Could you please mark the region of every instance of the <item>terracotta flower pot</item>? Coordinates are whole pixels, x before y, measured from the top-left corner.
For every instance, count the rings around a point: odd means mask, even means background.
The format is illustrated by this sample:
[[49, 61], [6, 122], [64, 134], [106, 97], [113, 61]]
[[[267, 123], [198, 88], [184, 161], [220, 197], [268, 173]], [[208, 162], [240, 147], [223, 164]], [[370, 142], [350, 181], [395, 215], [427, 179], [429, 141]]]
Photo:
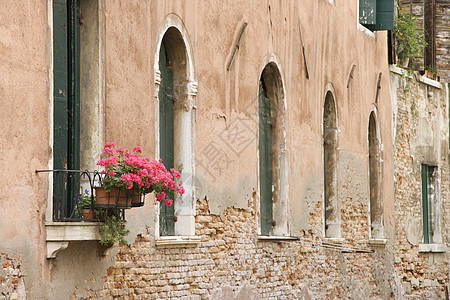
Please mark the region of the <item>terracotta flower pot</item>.
[[112, 188], [110, 192], [106, 192], [106, 190], [102, 187], [95, 187], [96, 195], [96, 206], [106, 208], [114, 207], [121, 208], [127, 208], [131, 207], [131, 199], [128, 195], [128, 191], [122, 191], [118, 188]]
[[94, 220], [95, 219], [95, 215], [93, 214], [95, 213], [94, 209], [82, 209], [82, 213], [83, 219], [84, 219]]
[[400, 58], [400, 64], [403, 68], [407, 68], [409, 65], [410, 58], [408, 57], [404, 58]]
[[123, 191], [118, 188], [112, 188], [110, 193], [110, 197], [113, 198], [113, 202], [115, 199], [116, 207], [119, 208], [130, 208], [131, 206], [132, 199], [129, 194], [128, 191]]
[[435, 80], [436, 78], [436, 74], [430, 71], [426, 70], [425, 71], [425, 76], [428, 78]]

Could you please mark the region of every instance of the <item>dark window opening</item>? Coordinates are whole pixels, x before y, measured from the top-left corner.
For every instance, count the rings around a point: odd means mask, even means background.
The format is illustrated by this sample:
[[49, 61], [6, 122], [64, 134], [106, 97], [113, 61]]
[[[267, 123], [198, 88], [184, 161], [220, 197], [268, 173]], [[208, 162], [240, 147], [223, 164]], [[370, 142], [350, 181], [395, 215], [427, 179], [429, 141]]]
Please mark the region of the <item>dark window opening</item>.
[[359, 23], [367, 28], [372, 31], [388, 30], [392, 30], [394, 27], [394, 0], [359, 0]]
[[437, 218], [438, 208], [438, 190], [437, 171], [437, 167], [424, 164], [423, 163], [421, 168], [422, 186], [422, 208], [423, 230], [423, 242], [427, 244], [435, 242], [435, 236], [437, 232], [437, 228], [438, 222]]
[[340, 237], [340, 217], [338, 205], [337, 180], [337, 127], [335, 103], [331, 92], [327, 92], [325, 100], [323, 115], [323, 142], [324, 176], [324, 208], [325, 230], [325, 237]]

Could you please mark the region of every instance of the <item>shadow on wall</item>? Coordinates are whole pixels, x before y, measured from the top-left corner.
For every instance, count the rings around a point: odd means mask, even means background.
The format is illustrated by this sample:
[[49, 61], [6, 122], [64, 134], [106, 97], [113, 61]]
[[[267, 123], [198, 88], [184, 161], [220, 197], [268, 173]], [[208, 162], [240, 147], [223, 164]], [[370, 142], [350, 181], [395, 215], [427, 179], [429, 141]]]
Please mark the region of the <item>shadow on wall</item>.
[[48, 295], [49, 299], [68, 299], [72, 297], [79, 299], [85, 297], [95, 291], [99, 290], [103, 287], [104, 281], [98, 279], [106, 277], [107, 273], [107, 269], [111, 267], [117, 252], [118, 248], [114, 247], [109, 255], [105, 256], [102, 255], [104, 249], [99, 245], [97, 241], [71, 242], [66, 250], [59, 253], [56, 260], [51, 260], [52, 265], [51, 280]]

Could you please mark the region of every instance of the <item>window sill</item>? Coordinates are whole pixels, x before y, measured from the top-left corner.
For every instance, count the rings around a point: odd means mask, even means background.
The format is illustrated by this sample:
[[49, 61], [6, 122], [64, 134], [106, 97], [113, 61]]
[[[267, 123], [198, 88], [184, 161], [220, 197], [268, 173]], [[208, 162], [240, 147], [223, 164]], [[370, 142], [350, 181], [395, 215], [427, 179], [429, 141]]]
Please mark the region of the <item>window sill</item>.
[[416, 77], [417, 81], [418, 81], [424, 84], [440, 89], [442, 89], [442, 85], [440, 82], [429, 78], [424, 75], [420, 75], [417, 73], [416, 72]]
[[397, 66], [398, 65], [389, 65], [390, 72], [403, 76], [408, 77], [406, 78], [412, 79], [412, 76], [408, 76], [407, 72], [406, 70], [402, 68]]
[[45, 224], [47, 236], [46, 239], [48, 241], [75, 241], [96, 240], [100, 240], [99, 228], [101, 225], [101, 223], [95, 222], [47, 222]]
[[[442, 84], [438, 81], [429, 78], [424, 75], [419, 75], [419, 73], [415, 71], [414, 74], [416, 78], [417, 81], [422, 83], [436, 88], [441, 89], [443, 88]], [[412, 79], [412, 76], [408, 76], [406, 70], [396, 65], [390, 65], [389, 68], [390, 68], [390, 72], [403, 76], [408, 77], [406, 78]]]
[[374, 40], [375, 38], [375, 33], [370, 30], [364, 26], [362, 25], [358, 22], [357, 25], [358, 30], [360, 31], [370, 38]]
[[198, 236], [163, 236], [165, 237], [160, 237], [155, 240], [156, 247], [193, 247], [198, 246], [196, 245], [200, 243], [202, 237]]
[[100, 240], [99, 228], [101, 225], [101, 223], [95, 222], [46, 222], [45, 225], [46, 231], [47, 253], [47, 258], [56, 258], [57, 253], [62, 250], [66, 249], [71, 241], [83, 241]]
[[271, 241], [275, 242], [280, 241], [296, 241], [300, 239], [298, 237], [288, 236], [262, 236], [260, 235], [256, 237], [256, 240], [259, 241], [263, 242], [266, 241], [270, 242]]
[[419, 253], [444, 253], [448, 250], [445, 244], [419, 244], [419, 250], [418, 248]]
[[369, 241], [369, 245], [374, 246], [383, 246], [387, 244], [388, 240], [389, 239], [379, 238], [370, 238]]

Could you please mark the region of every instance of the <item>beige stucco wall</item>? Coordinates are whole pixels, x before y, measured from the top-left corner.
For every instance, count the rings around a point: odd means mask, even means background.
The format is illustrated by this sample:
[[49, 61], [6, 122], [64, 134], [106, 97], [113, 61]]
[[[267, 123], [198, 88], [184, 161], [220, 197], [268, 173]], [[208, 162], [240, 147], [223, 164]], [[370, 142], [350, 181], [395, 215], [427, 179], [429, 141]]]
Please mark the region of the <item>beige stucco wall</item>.
[[[16, 2], [2, 1], [0, 33], [0, 98], [2, 103], [0, 133], [0, 146], [2, 153], [0, 159], [0, 184], [2, 192], [0, 198], [0, 253], [7, 260], [11, 260], [14, 271], [20, 275], [19, 286], [25, 284], [29, 293], [33, 292], [40, 296], [39, 291], [43, 289], [43, 282], [49, 279], [49, 275], [45, 253], [44, 219], [46, 195], [46, 178], [35, 175], [34, 170], [47, 167], [49, 149], [48, 114], [47, 48], [46, 1], [30, 1]], [[0, 294], [12, 291], [11, 287], [2, 287]], [[9, 274], [6, 267], [0, 273], [0, 277]]]
[[[140, 144], [144, 153], [152, 157], [157, 149], [155, 127], [155, 62], [162, 25], [170, 13], [182, 20], [192, 56], [193, 78], [198, 84], [194, 115], [195, 199], [208, 199], [210, 213], [222, 216], [229, 207], [247, 209], [254, 191], [258, 191], [257, 93], [260, 76], [265, 65], [270, 61], [275, 61], [281, 74], [286, 102], [286, 136], [288, 187], [288, 235], [298, 236], [305, 230], [320, 238], [323, 234], [322, 206], [323, 196], [322, 110], [327, 90], [332, 90], [337, 107], [339, 200], [343, 207], [361, 206], [363, 212], [368, 206], [368, 143], [367, 138], [369, 115], [374, 106], [378, 76], [382, 72], [377, 108], [377, 114], [383, 151], [383, 194], [385, 234], [387, 238], [393, 238], [392, 134], [385, 32], [371, 33], [363, 32], [357, 25], [357, 1], [336, 1], [335, 5], [323, 0], [295, 1], [100, 1], [100, 19], [104, 21], [101, 34], [104, 57], [104, 95], [98, 99], [104, 114], [103, 141], [114, 141], [126, 149]], [[1, 168], [0, 185], [3, 191], [0, 203], [0, 252], [16, 263], [29, 298], [66, 298], [74, 292], [77, 298], [87, 290], [95, 290], [100, 287], [107, 268], [115, 262], [114, 253], [104, 259], [98, 252], [99, 248], [95, 242], [72, 243], [54, 259], [47, 259], [44, 224], [48, 186], [47, 175], [33, 173], [37, 169], [51, 168], [51, 87], [51, 20], [47, 1], [3, 1], [0, 16], [0, 95], [3, 105], [0, 129]], [[132, 243], [138, 233], [149, 233], [154, 240], [156, 215], [150, 198], [144, 208], [130, 210], [127, 216], [131, 233], [127, 239]], [[360, 227], [343, 232], [348, 244], [358, 238], [367, 246], [369, 221], [360, 213]], [[231, 69], [225, 70], [243, 21], [248, 25]], [[227, 156], [229, 163], [220, 166], [208, 160], [211, 143]], [[245, 131], [245, 144], [232, 149], [226, 139], [236, 129]], [[306, 80], [298, 24], [300, 20], [310, 78]], [[347, 88], [350, 70], [356, 64], [352, 80]], [[343, 219], [343, 226], [352, 226]]]
[[[152, 4], [150, 9], [142, 4], [141, 11], [149, 9], [151, 23], [148, 56], [152, 67], [157, 45], [156, 36], [166, 16], [172, 12], [183, 20], [192, 50], [195, 79], [198, 83], [198, 89], [195, 118], [195, 153], [198, 184], [198, 199], [207, 196], [217, 199], [210, 207], [215, 214], [229, 206], [245, 207], [252, 190], [257, 190], [257, 138], [253, 139], [244, 149], [229, 149], [222, 138], [228, 128], [245, 128], [247, 140], [253, 138], [257, 131], [255, 119], [257, 90], [260, 74], [271, 56], [275, 57], [282, 75], [287, 103], [288, 127], [286, 134], [289, 162], [290, 205], [294, 216], [302, 212], [301, 206], [310, 186], [306, 181], [312, 178], [315, 202], [322, 197], [322, 164], [321, 142], [322, 110], [327, 84], [333, 85], [337, 104], [340, 154], [339, 171], [352, 161], [361, 166], [357, 172], [367, 177], [367, 139], [368, 117], [375, 98], [378, 73], [383, 73], [379, 98], [378, 114], [383, 146], [384, 170], [383, 177], [386, 183], [383, 194], [386, 199], [386, 218], [392, 214], [392, 193], [390, 165], [391, 147], [390, 112], [384, 32], [370, 36], [358, 30], [356, 22], [356, 3], [332, 5], [325, 1], [315, 1], [301, 4], [295, 2], [263, 3], [259, 1], [240, 3], [217, 2], [199, 3], [184, 6], [179, 3]], [[212, 143], [228, 156], [230, 163], [221, 168], [207, 160], [205, 155]], [[225, 71], [243, 22], [248, 22], [248, 26], [231, 70]], [[301, 21], [310, 77], [309, 81], [305, 78], [298, 25]], [[347, 81], [352, 64], [356, 64], [354, 79], [347, 90]], [[126, 68], [133, 73], [140, 64], [139, 57], [135, 56], [135, 60]], [[124, 74], [114, 71], [111, 78], [107, 78], [107, 85]], [[112, 128], [112, 136], [118, 136], [124, 126], [117, 125], [117, 130]], [[359, 162], [345, 159], [347, 152], [359, 158]], [[116, 69], [116, 60], [111, 60], [107, 68]], [[154, 74], [150, 71], [150, 77], [147, 81], [151, 89]], [[135, 22], [134, 32], [141, 30], [139, 23]], [[301, 228], [300, 223], [293, 222], [294, 227]], [[113, 57], [118, 53], [112, 53], [106, 57]], [[148, 114], [149, 121], [154, 115]], [[138, 49], [129, 53], [139, 53]], [[145, 39], [139, 42], [145, 45]], [[113, 127], [112, 121], [106, 121]]]

